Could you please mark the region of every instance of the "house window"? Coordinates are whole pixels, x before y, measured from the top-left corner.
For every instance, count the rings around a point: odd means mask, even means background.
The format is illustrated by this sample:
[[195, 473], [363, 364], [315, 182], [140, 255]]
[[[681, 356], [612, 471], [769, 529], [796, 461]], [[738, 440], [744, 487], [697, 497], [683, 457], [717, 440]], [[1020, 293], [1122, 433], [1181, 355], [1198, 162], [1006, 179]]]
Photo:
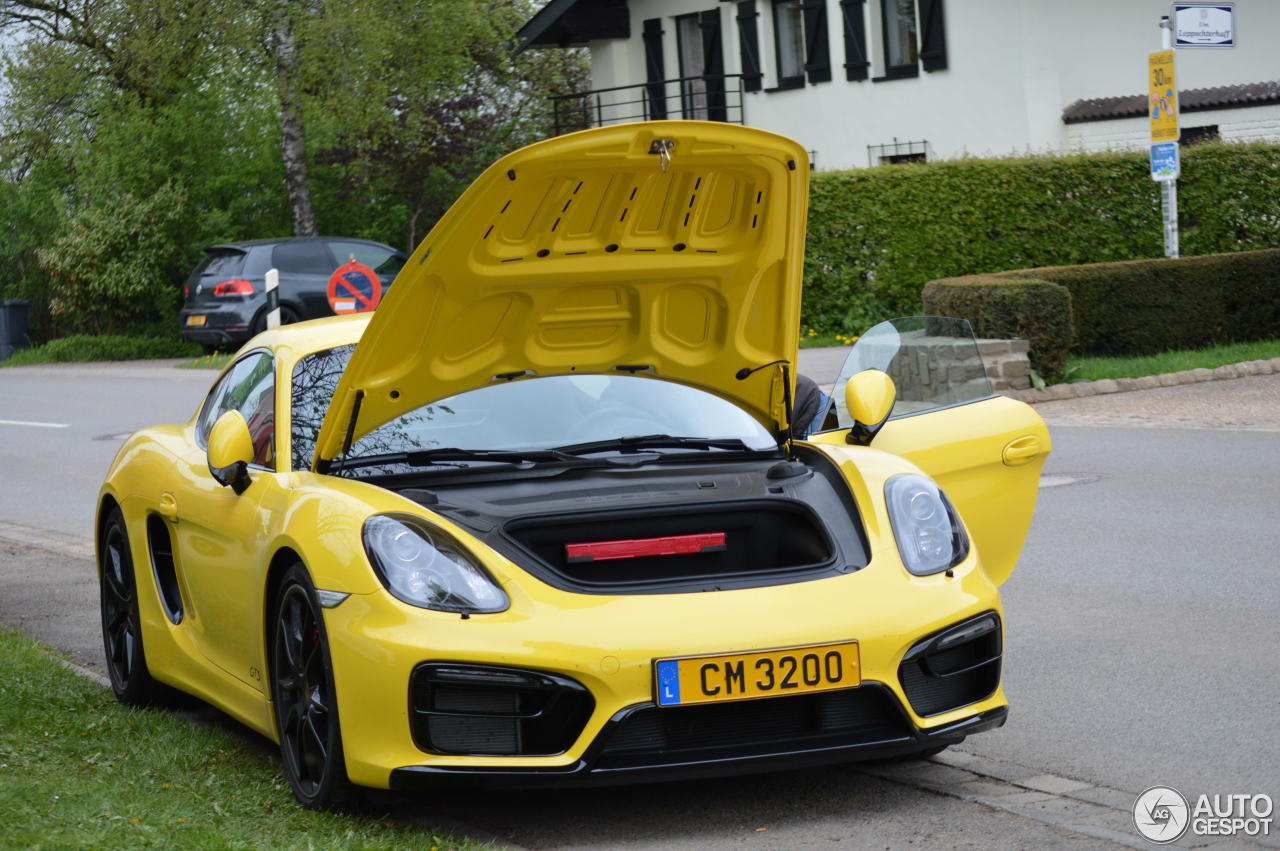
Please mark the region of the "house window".
[[[881, 40], [880, 56], [883, 63], [883, 75], [874, 79], [881, 80], [918, 76], [921, 67], [927, 72], [945, 70], [948, 66], [943, 0], [879, 0], [875, 9], [879, 12]], [[846, 44], [849, 36], [846, 30]]]
[[1219, 125], [1204, 125], [1206, 126], [1186, 127], [1182, 128], [1180, 132], [1179, 144], [1183, 147], [1210, 142], [1220, 141]]
[[831, 81], [831, 73], [826, 24], [826, 0], [773, 0], [773, 20], [778, 79], [777, 88], [784, 89], [802, 86], [806, 79], [812, 84]]
[[885, 67], [885, 77], [915, 76], [918, 72], [918, 54], [915, 0], [881, 0], [882, 24], [884, 43]]
[[867, 146], [869, 166], [899, 164], [915, 164], [928, 162], [929, 145], [927, 140], [911, 141], [901, 141], [895, 137], [891, 143]]
[[688, 119], [700, 119], [705, 120], [708, 116], [707, 110], [706, 83], [705, 79], [687, 79], [702, 77], [706, 71], [699, 15], [691, 14], [676, 18], [677, 39], [682, 101], [682, 117]]
[[773, 7], [774, 30], [777, 62], [778, 88], [798, 87], [804, 85], [805, 41], [803, 7], [800, 0], [775, 0]]

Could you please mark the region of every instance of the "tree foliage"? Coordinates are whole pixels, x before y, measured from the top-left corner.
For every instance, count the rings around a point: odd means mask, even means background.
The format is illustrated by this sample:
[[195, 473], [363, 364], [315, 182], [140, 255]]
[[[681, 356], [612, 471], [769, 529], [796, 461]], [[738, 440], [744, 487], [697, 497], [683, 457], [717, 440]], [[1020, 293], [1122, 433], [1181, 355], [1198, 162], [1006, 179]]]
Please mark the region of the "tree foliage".
[[[171, 322], [183, 282], [207, 243], [287, 235], [298, 228], [297, 170], [289, 165], [288, 133], [296, 132], [301, 144], [292, 148], [319, 232], [368, 237], [410, 249], [480, 169], [502, 152], [547, 134], [545, 93], [586, 85], [582, 58], [559, 51], [513, 57], [507, 47], [515, 31], [535, 11], [532, 0], [428, 0], [408, 5], [392, 0], [248, 0], [237, 5], [208, 0], [0, 0], [0, 33], [13, 44], [0, 66], [0, 280], [0, 297], [26, 297], [33, 302], [33, 330], [38, 339], [82, 329], [123, 329], [140, 322]], [[280, 21], [291, 27], [295, 57], [286, 74], [280, 68]], [[282, 95], [282, 79], [291, 86], [292, 102]]]

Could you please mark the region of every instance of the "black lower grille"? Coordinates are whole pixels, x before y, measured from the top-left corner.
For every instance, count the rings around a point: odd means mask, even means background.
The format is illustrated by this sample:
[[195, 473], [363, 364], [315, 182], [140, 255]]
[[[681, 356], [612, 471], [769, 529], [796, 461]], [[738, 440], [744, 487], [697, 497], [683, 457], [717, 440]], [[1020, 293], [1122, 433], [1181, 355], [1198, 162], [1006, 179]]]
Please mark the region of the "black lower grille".
[[579, 736], [595, 705], [586, 687], [566, 677], [512, 668], [434, 663], [417, 666], [410, 682], [410, 717], [413, 739], [420, 749], [434, 753], [480, 755], [553, 755], [566, 751]]
[[730, 703], [668, 708], [646, 707], [637, 710], [617, 723], [609, 733], [596, 764], [598, 768], [626, 768], [738, 756], [747, 756], [893, 741], [910, 738], [913, 734], [898, 704], [885, 689], [869, 684], [859, 688], [826, 693], [761, 699]]
[[1000, 621], [996, 613], [988, 613], [957, 625], [920, 642], [908, 651], [899, 669], [899, 679], [904, 692], [914, 711], [921, 716], [935, 715], [977, 702], [991, 695], [999, 685], [1002, 648]]

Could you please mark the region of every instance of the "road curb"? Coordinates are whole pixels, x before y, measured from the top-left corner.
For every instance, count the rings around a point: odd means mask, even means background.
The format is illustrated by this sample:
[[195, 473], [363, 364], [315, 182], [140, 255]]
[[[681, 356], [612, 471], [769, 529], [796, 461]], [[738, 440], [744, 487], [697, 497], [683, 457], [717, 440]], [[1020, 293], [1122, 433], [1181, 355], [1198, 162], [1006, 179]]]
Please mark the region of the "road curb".
[[1051, 385], [1041, 389], [1007, 390], [1002, 394], [1030, 404], [1142, 390], [1280, 373], [1280, 357], [1269, 359], [1260, 359], [1221, 366], [1214, 369], [1201, 368], [1138, 378], [1101, 379]]

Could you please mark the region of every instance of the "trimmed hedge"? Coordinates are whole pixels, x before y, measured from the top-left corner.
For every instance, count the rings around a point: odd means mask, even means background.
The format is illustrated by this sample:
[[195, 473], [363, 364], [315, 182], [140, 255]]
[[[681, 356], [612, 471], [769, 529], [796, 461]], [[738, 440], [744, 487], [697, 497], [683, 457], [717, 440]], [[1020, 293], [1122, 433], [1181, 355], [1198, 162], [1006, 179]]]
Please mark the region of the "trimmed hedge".
[[[817, 332], [854, 334], [887, 317], [920, 313], [920, 291], [928, 280], [1003, 270], [1154, 258], [1163, 256], [1159, 187], [1150, 177], [1146, 153], [1108, 153], [997, 159], [975, 159], [819, 173], [812, 176], [802, 322]], [[1184, 256], [1280, 247], [1280, 218], [1275, 211], [1275, 199], [1280, 197], [1280, 145], [1216, 143], [1185, 149], [1179, 186], [1180, 242]], [[1077, 329], [1085, 326], [1077, 302]]]
[[989, 277], [1018, 282], [1030, 277], [1059, 284], [1070, 290], [1075, 333], [1074, 352], [1096, 355], [1140, 355], [1221, 343], [1271, 339], [1280, 336], [1280, 250], [1272, 249], [1203, 256], [1039, 268], [1003, 272]]
[[1073, 337], [1072, 298], [1066, 287], [1049, 281], [1021, 278], [1012, 279], [989, 276], [969, 276], [932, 281], [925, 286], [922, 294], [923, 308], [927, 315], [955, 316], [967, 319], [979, 338], [1016, 338], [1029, 340], [1029, 358], [1034, 369], [1047, 381], [1062, 377]]

